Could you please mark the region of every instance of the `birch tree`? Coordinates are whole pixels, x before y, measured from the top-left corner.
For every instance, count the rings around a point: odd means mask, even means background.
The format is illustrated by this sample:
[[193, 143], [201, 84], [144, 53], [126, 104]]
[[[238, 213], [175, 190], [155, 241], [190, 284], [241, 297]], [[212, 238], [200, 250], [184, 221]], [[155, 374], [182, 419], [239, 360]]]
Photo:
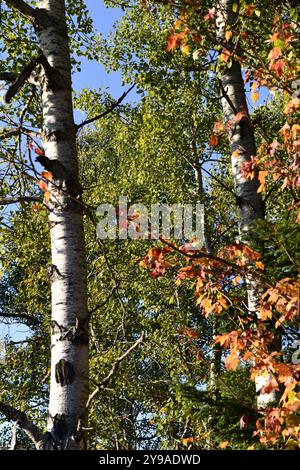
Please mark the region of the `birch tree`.
[[82, 206], [80, 202], [81, 192], [78, 176], [78, 170], [76, 146], [76, 129], [73, 118], [71, 72], [71, 63], [64, 0], [47, 0], [39, 2], [36, 8], [20, 0], [8, 0], [6, 4], [26, 17], [37, 31], [37, 54], [19, 75], [15, 74], [14, 70], [4, 71], [1, 78], [8, 79], [11, 83], [6, 96], [7, 101], [12, 100], [26, 80], [34, 80], [40, 91], [43, 117], [43, 125], [41, 136], [43, 147], [38, 158], [46, 171], [42, 187], [46, 189], [46, 201], [49, 211], [49, 223], [52, 257], [49, 273], [52, 293], [51, 342], [51, 385], [49, 407], [48, 432], [45, 439], [47, 444], [37, 443], [40, 448], [44, 446], [73, 449], [82, 449], [86, 447], [83, 428], [86, 422], [86, 404], [88, 397], [88, 318], [86, 294], [86, 277]]
[[[244, 82], [240, 63], [233, 57], [229, 66], [225, 65], [220, 77], [220, 83], [224, 121], [227, 128], [231, 154], [232, 172], [237, 204], [240, 210], [239, 228], [241, 241], [248, 242], [258, 237], [255, 231], [255, 221], [265, 218], [265, 207], [261, 193], [257, 193], [260, 185], [257, 171], [252, 179], [247, 178], [243, 172], [243, 166], [254, 158], [256, 154], [256, 148], [253, 125], [250, 118], [246, 98]], [[231, 31], [238, 18], [237, 11], [240, 5], [234, 0], [221, 0], [216, 2], [216, 11], [217, 39], [220, 44], [226, 44], [226, 30]], [[257, 401], [258, 409], [262, 410], [277, 399], [275, 391], [268, 393], [260, 392], [272, 379], [272, 374], [265, 373], [256, 377]], [[250, 313], [257, 314], [259, 300], [262, 294], [259, 284], [256, 279], [248, 275], [247, 282], [248, 308]]]

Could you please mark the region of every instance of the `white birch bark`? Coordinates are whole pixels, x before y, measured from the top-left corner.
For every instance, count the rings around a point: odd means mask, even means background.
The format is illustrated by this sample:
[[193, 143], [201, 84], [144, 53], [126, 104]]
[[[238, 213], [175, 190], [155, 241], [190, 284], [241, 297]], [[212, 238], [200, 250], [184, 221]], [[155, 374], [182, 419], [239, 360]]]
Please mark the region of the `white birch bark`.
[[[71, 198], [65, 181], [56, 178], [51, 186], [51, 199], [48, 204], [49, 210], [49, 224], [51, 236], [52, 264], [49, 273], [52, 295], [51, 346], [51, 377], [48, 430], [52, 435], [55, 445], [61, 449], [83, 449], [85, 445], [84, 433], [79, 429], [86, 419], [86, 404], [88, 397], [88, 338], [87, 327], [88, 319], [86, 295], [86, 274], [82, 208], [74, 195]], [[42, 87], [43, 127], [43, 142], [46, 156], [63, 164], [72, 179], [76, 182], [78, 177], [76, 143], [76, 131], [73, 118], [70, 55], [65, 15], [65, 0], [41, 0], [37, 6], [47, 13], [50, 21], [38, 30], [39, 46], [52, 69], [48, 74], [44, 67]], [[52, 72], [56, 75], [55, 80], [50, 79]]]
[[[251, 157], [256, 155], [256, 148], [253, 127], [250, 121], [247, 117], [243, 118], [240, 122], [236, 123], [235, 116], [238, 112], [245, 111], [248, 117], [248, 110], [240, 63], [232, 59], [232, 65], [225, 68], [220, 78], [223, 96], [222, 103], [225, 124], [231, 121], [232, 125], [228, 127], [228, 135], [231, 152], [238, 151], [238, 156], [232, 156], [231, 160], [235, 191], [237, 198], [237, 203], [240, 209], [240, 236], [242, 241], [248, 240], [255, 236], [254, 230], [252, 225], [255, 220], [260, 218], [264, 218], [264, 204], [261, 196], [257, 191], [259, 184], [257, 177], [251, 180], [244, 177], [241, 170], [243, 162], [251, 160]], [[222, 44], [226, 44], [225, 38], [226, 26], [234, 24], [237, 18], [237, 14], [233, 12], [232, 5], [239, 2], [236, 0], [216, 0], [217, 20], [216, 19], [217, 30], [217, 39]], [[261, 389], [272, 379], [272, 375], [266, 372], [258, 376], [256, 380], [257, 404], [258, 409], [262, 410], [277, 399], [275, 391], [268, 393], [260, 393]], [[247, 286], [248, 308], [252, 313], [257, 313], [257, 307], [261, 292], [258, 284], [254, 279], [246, 278]]]

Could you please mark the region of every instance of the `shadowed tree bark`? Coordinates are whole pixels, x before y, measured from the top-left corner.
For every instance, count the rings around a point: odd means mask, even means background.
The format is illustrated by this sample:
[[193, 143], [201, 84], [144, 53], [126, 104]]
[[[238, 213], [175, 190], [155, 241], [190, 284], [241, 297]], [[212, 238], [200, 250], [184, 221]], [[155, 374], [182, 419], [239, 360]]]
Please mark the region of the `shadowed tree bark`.
[[[257, 238], [253, 224], [258, 219], [263, 219], [265, 215], [264, 203], [261, 196], [257, 191], [260, 184], [256, 175], [253, 179], [243, 177], [242, 168], [243, 162], [251, 161], [251, 157], [256, 156], [256, 149], [254, 133], [254, 129], [249, 116], [240, 62], [232, 58], [231, 64], [225, 67], [221, 74], [220, 83], [224, 120], [227, 125], [230, 150], [236, 153], [231, 158], [235, 192], [240, 212], [239, 228], [241, 242]], [[233, 27], [239, 15], [233, 12], [233, 3], [237, 4], [238, 0], [216, 0], [217, 22], [217, 39], [223, 46], [226, 42], [225, 36], [226, 26]], [[276, 399], [276, 392], [260, 393], [261, 389], [272, 379], [272, 375], [265, 372], [263, 376], [259, 375], [256, 379], [257, 403], [258, 409], [263, 409]], [[261, 291], [258, 282], [249, 276], [246, 280], [247, 284], [248, 308], [251, 313], [256, 314]], [[240, 120], [235, 118], [238, 113], [243, 113]]]

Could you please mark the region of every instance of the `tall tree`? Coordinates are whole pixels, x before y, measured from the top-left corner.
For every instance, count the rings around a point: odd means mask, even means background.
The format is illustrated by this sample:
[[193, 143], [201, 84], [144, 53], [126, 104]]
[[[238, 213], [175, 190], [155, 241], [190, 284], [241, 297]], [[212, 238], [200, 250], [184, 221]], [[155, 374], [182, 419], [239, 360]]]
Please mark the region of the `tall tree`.
[[[231, 154], [232, 170], [236, 199], [240, 212], [239, 230], [240, 234], [240, 240], [247, 243], [258, 238], [255, 228], [255, 222], [259, 219], [265, 219], [265, 207], [261, 193], [257, 193], [260, 185], [257, 170], [250, 180], [243, 170], [244, 166], [250, 163], [257, 154], [254, 133], [254, 128], [249, 114], [241, 65], [233, 56], [229, 63], [224, 64], [220, 74], [220, 93], [222, 97], [223, 118], [228, 134]], [[226, 31], [232, 31], [238, 19], [239, 2], [235, 0], [221, 0], [216, 2], [216, 29], [217, 39], [220, 45], [226, 45]], [[272, 373], [265, 373], [256, 377], [257, 397], [257, 407], [262, 410], [276, 400], [276, 392], [273, 390], [268, 393], [261, 392], [272, 379]], [[248, 311], [253, 315], [257, 315], [257, 310], [262, 293], [258, 281], [255, 277], [247, 276]], [[238, 47], [235, 53], [239, 53]]]
[[73, 118], [70, 53], [64, 0], [41, 0], [35, 9], [21, 0], [7, 0], [7, 4], [32, 21], [37, 32], [38, 56], [32, 59], [19, 75], [14, 75], [6, 97], [7, 102], [11, 100], [27, 80], [33, 77], [41, 90], [43, 125], [42, 137], [43, 149], [37, 158], [45, 169], [44, 180], [42, 186], [45, 190], [49, 212], [49, 225], [51, 237], [52, 262], [49, 272], [52, 294], [51, 347], [51, 382], [49, 408], [48, 432], [53, 442], [46, 445], [60, 448], [81, 449], [85, 447], [84, 433], [82, 427], [86, 420], [86, 404], [88, 397], [88, 320], [86, 286], [86, 277], [82, 206], [80, 202], [81, 191], [78, 179], [78, 172], [76, 142], [76, 129]]

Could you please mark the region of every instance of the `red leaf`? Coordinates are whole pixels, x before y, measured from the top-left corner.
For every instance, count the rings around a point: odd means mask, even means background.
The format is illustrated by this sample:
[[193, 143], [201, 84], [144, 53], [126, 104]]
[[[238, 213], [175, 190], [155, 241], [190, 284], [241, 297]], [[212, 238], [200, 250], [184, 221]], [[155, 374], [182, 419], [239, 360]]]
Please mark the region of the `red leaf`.
[[176, 45], [176, 35], [174, 34], [170, 34], [172, 35], [169, 35], [167, 42], [166, 51], [168, 51], [168, 52], [172, 50]]
[[244, 111], [242, 111], [238, 113], [235, 116], [235, 120], [237, 123], [241, 121], [244, 118], [248, 119], [247, 113]]
[[45, 154], [43, 150], [38, 148], [35, 148], [35, 152], [36, 154], [41, 156], [45, 156]]
[[210, 9], [209, 9], [207, 14], [204, 17], [204, 21], [208, 21], [215, 18], [215, 10], [216, 9], [212, 8]]
[[46, 192], [48, 192], [48, 187], [46, 183], [44, 181], [40, 180], [38, 183], [39, 188], [43, 191]]
[[273, 48], [269, 53], [268, 58], [269, 59], [272, 61], [274, 61], [279, 58], [279, 57], [282, 53], [281, 49], [277, 47]]
[[42, 171], [41, 174], [41, 176], [47, 180], [51, 180], [49, 181], [53, 180], [53, 174], [51, 172], [47, 171]]
[[218, 145], [219, 141], [218, 137], [214, 134], [212, 134], [209, 139], [209, 146], [213, 147]]
[[277, 76], [280, 77], [283, 75], [285, 65], [285, 61], [281, 59], [280, 59], [270, 66], [270, 70], [274, 70]]
[[197, 331], [192, 328], [188, 327], [183, 327], [180, 331], [181, 334], [189, 338], [190, 339], [198, 339], [199, 337], [199, 335]]

